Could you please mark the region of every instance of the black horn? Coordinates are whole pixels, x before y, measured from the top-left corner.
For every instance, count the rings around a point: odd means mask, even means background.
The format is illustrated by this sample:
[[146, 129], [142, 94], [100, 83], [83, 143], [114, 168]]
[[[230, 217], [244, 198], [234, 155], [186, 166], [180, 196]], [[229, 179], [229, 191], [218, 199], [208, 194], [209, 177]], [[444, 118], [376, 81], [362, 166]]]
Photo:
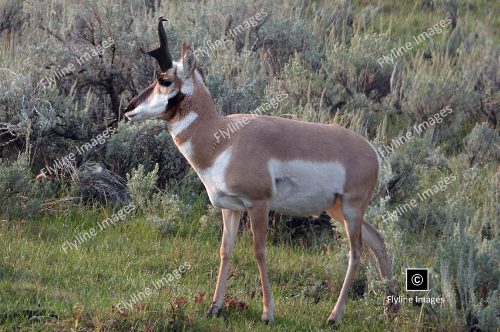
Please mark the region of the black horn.
[[158, 32], [160, 43], [160, 47], [154, 50], [147, 52], [150, 56], [155, 58], [159, 64], [160, 68], [162, 72], [169, 70], [173, 66], [172, 57], [169, 51], [168, 46], [168, 42], [167, 38], [162, 22], [167, 20], [163, 16], [159, 18], [158, 27]]

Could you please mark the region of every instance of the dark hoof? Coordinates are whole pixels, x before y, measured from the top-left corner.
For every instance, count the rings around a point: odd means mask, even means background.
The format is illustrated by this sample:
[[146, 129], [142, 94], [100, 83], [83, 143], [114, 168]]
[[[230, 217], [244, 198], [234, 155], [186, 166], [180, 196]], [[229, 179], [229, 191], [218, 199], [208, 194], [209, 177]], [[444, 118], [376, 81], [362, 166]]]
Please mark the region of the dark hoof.
[[274, 317], [271, 315], [266, 314], [262, 314], [261, 319], [266, 325], [268, 325], [274, 323]]
[[205, 317], [212, 317], [216, 316], [216, 317], [220, 316], [221, 312], [222, 312], [222, 308], [220, 308], [214, 304], [213, 303], [207, 311], [206, 310]]
[[334, 319], [330, 320], [330, 318], [327, 322], [329, 327], [333, 329], [336, 329], [338, 326], [338, 324]]

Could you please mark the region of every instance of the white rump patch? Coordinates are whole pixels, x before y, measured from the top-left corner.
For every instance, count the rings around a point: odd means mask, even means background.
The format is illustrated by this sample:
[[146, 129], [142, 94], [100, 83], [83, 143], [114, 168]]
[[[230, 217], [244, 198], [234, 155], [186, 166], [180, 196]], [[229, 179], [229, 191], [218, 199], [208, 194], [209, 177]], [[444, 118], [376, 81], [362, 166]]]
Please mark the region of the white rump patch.
[[268, 164], [269, 171], [272, 179], [272, 197], [270, 203], [270, 209], [278, 212], [296, 216], [306, 216], [315, 215], [320, 213], [333, 204], [336, 194], [343, 195], [346, 178], [346, 171], [343, 165], [337, 162], [315, 162], [299, 160], [283, 161], [271, 159]]
[[171, 136], [174, 138], [189, 127], [198, 117], [198, 114], [195, 112], [190, 112], [182, 118], [173, 123], [169, 124]]

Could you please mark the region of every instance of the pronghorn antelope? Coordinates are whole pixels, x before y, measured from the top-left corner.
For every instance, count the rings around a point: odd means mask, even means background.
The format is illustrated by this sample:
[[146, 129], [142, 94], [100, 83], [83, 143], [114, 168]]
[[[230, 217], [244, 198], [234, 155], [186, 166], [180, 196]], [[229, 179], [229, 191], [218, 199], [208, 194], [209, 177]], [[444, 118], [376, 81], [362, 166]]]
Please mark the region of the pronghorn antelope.
[[[262, 285], [263, 307], [262, 320], [273, 321], [275, 308], [266, 266], [266, 237], [268, 229], [268, 212], [272, 210], [291, 215], [306, 216], [326, 211], [345, 227], [350, 247], [349, 264], [343, 285], [336, 304], [328, 319], [329, 324], [337, 323], [344, 313], [346, 300], [362, 250], [362, 239], [371, 249], [379, 262], [380, 276], [384, 279], [392, 279], [383, 238], [375, 228], [364, 220], [363, 216], [377, 182], [380, 160], [374, 147], [360, 135], [340, 126], [310, 123], [268, 116], [253, 116], [237, 114], [224, 117], [218, 114], [216, 107], [200, 73], [196, 68], [196, 60], [192, 49], [183, 43], [181, 61], [172, 61], [162, 21], [167, 21], [161, 16], [158, 25], [160, 47], [147, 53], [158, 61], [161, 71], [156, 81], [129, 102], [125, 115], [131, 122], [153, 118], [164, 119], [176, 145], [195, 170], [204, 184], [212, 204], [222, 209], [223, 221], [223, 233], [220, 251], [220, 265], [212, 304], [207, 312], [207, 316], [219, 314], [223, 306], [230, 259], [238, 229], [241, 212], [248, 211], [253, 235], [253, 246]], [[243, 119], [248, 123], [223, 141], [216, 138], [214, 134]], [[387, 293], [394, 294], [393, 286], [388, 286]]]

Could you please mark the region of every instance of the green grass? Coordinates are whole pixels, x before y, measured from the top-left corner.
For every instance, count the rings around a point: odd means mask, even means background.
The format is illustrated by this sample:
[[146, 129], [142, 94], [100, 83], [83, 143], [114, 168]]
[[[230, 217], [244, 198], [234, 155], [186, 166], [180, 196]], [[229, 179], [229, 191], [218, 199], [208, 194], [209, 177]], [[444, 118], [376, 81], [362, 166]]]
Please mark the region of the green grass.
[[[0, 330], [88, 330], [151, 330], [236, 331], [264, 330], [275, 331], [310, 331], [327, 330], [326, 319], [334, 305], [346, 270], [347, 250], [345, 241], [330, 243], [332, 251], [323, 253], [320, 246], [308, 249], [282, 244], [268, 245], [268, 257], [269, 271], [276, 304], [276, 322], [268, 327], [260, 321], [262, 307], [257, 269], [253, 257], [250, 232], [246, 230], [240, 233], [232, 260], [227, 295], [249, 305], [245, 310], [227, 309], [220, 318], [204, 318], [204, 312], [209, 306], [217, 272], [219, 237], [214, 227], [188, 233], [180, 231], [185, 227], [193, 229], [197, 222], [188, 221], [173, 235], [161, 235], [158, 229], [137, 216], [126, 222], [98, 233], [95, 238], [66, 253], [60, 248], [64, 241], [73, 239], [76, 234], [93, 226], [105, 217], [104, 213], [93, 212], [83, 217], [77, 214], [53, 216], [20, 222], [4, 221], [0, 224], [1, 247], [0, 286]], [[339, 331], [408, 331], [431, 326], [443, 330], [453, 322], [440, 322], [427, 315], [419, 318], [420, 308], [405, 305], [396, 319], [386, 319], [383, 314], [382, 293], [377, 291], [356, 296], [356, 286], [365, 283], [367, 264], [360, 268]], [[124, 315], [112, 307], [142, 290], [187, 261], [191, 267], [180, 279], [151, 294]], [[316, 297], [309, 295], [316, 282], [325, 282], [326, 288]], [[413, 246], [420, 257], [425, 257], [425, 252], [420, 251], [423, 246]], [[173, 306], [182, 296], [188, 300], [186, 304]], [[201, 301], [195, 301], [195, 297], [201, 293], [206, 293]]]

